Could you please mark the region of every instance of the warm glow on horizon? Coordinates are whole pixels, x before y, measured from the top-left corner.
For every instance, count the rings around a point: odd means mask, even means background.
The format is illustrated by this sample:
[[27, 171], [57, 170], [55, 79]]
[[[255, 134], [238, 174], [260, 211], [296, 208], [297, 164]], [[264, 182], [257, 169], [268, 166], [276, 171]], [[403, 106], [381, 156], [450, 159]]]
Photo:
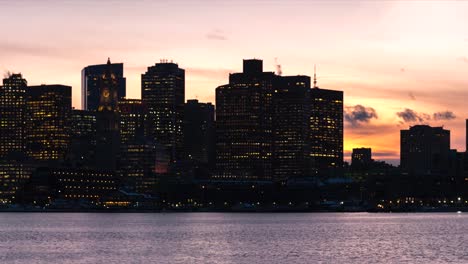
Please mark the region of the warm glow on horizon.
[[[178, 1], [110, 1], [97, 2], [89, 0], [57, 4], [53, 1], [5, 1], [0, 4], [2, 12], [3, 37], [0, 41], [0, 72], [21, 72], [30, 85], [46, 83], [71, 85], [73, 89], [73, 107], [80, 107], [81, 70], [88, 65], [105, 63], [109, 56], [114, 63], [123, 62], [128, 98], [140, 98], [140, 75], [162, 58], [173, 60], [186, 70], [186, 99], [196, 98], [214, 103], [215, 88], [228, 82], [229, 73], [242, 71], [242, 58], [263, 58], [265, 71], [275, 71], [275, 57], [281, 65], [284, 75], [313, 75], [314, 63], [318, 66], [318, 87], [344, 91], [344, 102], [349, 118], [345, 125], [344, 149], [347, 160], [353, 147], [371, 147], [375, 159], [390, 161], [395, 164], [399, 158], [399, 131], [413, 125], [423, 123], [451, 129], [451, 147], [465, 152], [465, 120], [468, 116], [466, 102], [468, 91], [468, 2], [460, 1], [259, 1], [218, 1], [214, 2]], [[351, 113], [357, 104], [374, 113], [362, 112]]]

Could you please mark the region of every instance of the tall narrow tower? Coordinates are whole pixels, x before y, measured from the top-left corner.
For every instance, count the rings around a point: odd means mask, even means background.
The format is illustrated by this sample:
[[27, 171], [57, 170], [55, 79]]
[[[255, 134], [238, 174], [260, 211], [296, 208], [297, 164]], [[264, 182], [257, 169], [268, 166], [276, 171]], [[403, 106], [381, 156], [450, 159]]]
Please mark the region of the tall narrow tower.
[[96, 167], [106, 169], [116, 169], [118, 154], [119, 156], [120, 140], [120, 123], [118, 109], [118, 79], [112, 71], [110, 59], [107, 60], [107, 68], [104, 74], [100, 76], [99, 85], [99, 90], [100, 94], [99, 103], [96, 115], [97, 129], [96, 152]]

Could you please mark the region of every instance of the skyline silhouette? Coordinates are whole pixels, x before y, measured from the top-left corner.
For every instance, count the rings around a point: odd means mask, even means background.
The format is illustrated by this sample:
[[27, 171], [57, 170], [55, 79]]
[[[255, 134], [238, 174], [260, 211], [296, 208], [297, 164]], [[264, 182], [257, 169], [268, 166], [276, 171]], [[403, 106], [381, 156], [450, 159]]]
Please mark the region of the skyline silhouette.
[[[295, 74], [313, 75], [313, 64], [318, 65], [318, 83], [320, 87], [344, 91], [347, 116], [345, 120], [345, 156], [348, 161], [353, 147], [372, 147], [375, 157], [395, 163], [398, 158], [398, 131], [419, 123], [446, 127], [452, 131], [452, 147], [464, 150], [464, 119], [468, 114], [464, 107], [468, 78], [466, 78], [468, 37], [465, 14], [468, 10], [468, 2], [411, 2], [397, 1], [376, 3], [359, 1], [304, 2], [249, 1], [249, 8], [245, 9], [246, 1], [206, 3], [183, 1], [160, 3], [114, 1], [115, 5], [85, 1], [57, 5], [55, 0], [39, 4], [33, 1], [2, 2], [1, 24], [14, 26], [5, 27], [4, 34], [9, 37], [0, 41], [0, 72], [22, 72], [32, 86], [47, 83], [58, 83], [73, 86], [73, 106], [80, 108], [80, 72], [85, 65], [102, 63], [102, 58], [109, 56], [116, 62], [123, 62], [128, 89], [128, 98], [140, 98], [140, 75], [146, 68], [163, 58], [172, 59], [186, 69], [187, 99], [196, 98], [203, 102], [214, 102], [214, 91], [217, 86], [226, 82], [228, 73], [238, 72], [240, 68], [238, 60], [244, 58], [263, 58], [266, 70], [274, 71], [279, 63], [284, 75]], [[173, 22], [170, 28], [163, 27], [169, 21]]]

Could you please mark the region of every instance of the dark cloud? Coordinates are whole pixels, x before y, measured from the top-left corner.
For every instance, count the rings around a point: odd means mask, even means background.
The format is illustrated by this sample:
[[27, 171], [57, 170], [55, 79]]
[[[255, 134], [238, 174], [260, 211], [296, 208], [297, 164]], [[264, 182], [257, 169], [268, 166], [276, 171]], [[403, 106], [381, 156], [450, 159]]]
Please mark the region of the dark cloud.
[[456, 118], [455, 114], [451, 111], [444, 111], [442, 112], [437, 112], [433, 114], [434, 121], [435, 120], [451, 120]]
[[375, 119], [379, 118], [374, 108], [370, 107], [365, 107], [361, 105], [354, 105], [356, 106], [351, 106], [345, 107], [345, 111], [344, 115], [345, 121], [349, 123], [351, 126], [356, 127], [361, 125], [364, 123], [369, 123], [371, 119]]
[[206, 38], [213, 40], [225, 40], [229, 39], [227, 37], [222, 30], [214, 30], [206, 34]]
[[432, 120], [436, 121], [445, 120], [451, 120], [456, 118], [456, 115], [451, 111], [446, 111], [436, 112], [431, 115], [424, 113], [420, 113], [415, 111], [407, 108], [403, 110], [405, 111], [397, 112], [396, 115], [402, 119], [402, 123], [407, 123], [426, 122]]
[[423, 122], [429, 120], [430, 120], [430, 115], [423, 113], [418, 113], [415, 111], [411, 109], [406, 108], [405, 110], [401, 112], [397, 112], [396, 115], [401, 118], [404, 122], [408, 123], [417, 122]]

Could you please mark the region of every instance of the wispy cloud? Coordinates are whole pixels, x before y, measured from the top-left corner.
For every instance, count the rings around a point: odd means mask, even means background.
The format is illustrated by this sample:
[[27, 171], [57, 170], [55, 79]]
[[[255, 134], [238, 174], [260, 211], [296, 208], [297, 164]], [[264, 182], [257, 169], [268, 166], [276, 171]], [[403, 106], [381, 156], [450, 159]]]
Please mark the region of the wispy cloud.
[[207, 39], [216, 40], [228, 40], [228, 39], [226, 35], [222, 30], [216, 29], [209, 32], [205, 35]]
[[378, 119], [378, 117], [377, 113], [374, 108], [370, 107], [366, 107], [361, 105], [357, 105], [353, 106], [349, 106], [345, 107], [345, 111], [344, 115], [345, 121], [349, 123], [352, 127], [357, 127], [362, 125], [363, 124], [368, 123], [373, 119]]
[[457, 59], [460, 61], [466, 63], [468, 63], [468, 57], [464, 56], [462, 56]]

